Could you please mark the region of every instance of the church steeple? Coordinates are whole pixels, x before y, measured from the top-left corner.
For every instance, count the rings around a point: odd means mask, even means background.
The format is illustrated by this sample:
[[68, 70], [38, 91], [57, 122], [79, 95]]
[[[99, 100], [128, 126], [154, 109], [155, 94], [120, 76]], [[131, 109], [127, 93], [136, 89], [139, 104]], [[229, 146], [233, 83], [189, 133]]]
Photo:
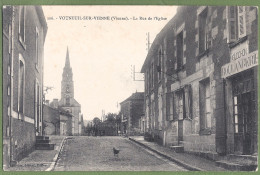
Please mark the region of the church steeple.
[[66, 56], [65, 65], [63, 69], [62, 79], [61, 86], [61, 97], [64, 98], [68, 99], [69, 98], [74, 98], [74, 87], [73, 78], [72, 67], [71, 69], [70, 65], [69, 50], [67, 46], [67, 49]]
[[67, 45], [67, 49], [66, 58], [65, 67], [70, 67], [69, 53], [68, 47]]

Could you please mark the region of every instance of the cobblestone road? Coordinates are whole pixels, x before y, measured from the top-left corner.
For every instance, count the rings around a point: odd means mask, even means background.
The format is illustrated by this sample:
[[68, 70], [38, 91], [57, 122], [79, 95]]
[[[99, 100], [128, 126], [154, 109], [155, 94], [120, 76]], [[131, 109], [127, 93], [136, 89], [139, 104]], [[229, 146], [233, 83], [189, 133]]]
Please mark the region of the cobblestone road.
[[[177, 165], [172, 162], [157, 155], [130, 141], [126, 138], [118, 137], [82, 137], [72, 137], [67, 140], [65, 144], [61, 154], [54, 171], [186, 171], [185, 169]], [[112, 149], [114, 147], [118, 148], [121, 150], [118, 157], [114, 157]]]

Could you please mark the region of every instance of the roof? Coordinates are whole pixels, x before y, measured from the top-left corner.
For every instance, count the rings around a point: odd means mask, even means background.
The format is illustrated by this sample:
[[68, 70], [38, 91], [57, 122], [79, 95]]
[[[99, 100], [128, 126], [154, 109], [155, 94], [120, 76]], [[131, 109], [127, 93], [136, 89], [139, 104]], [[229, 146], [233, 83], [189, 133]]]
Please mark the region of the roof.
[[134, 93], [129, 97], [120, 103], [120, 104], [124, 103], [128, 101], [135, 100], [143, 100], [144, 98], [144, 92], [136, 92]]
[[68, 112], [64, 109], [62, 107], [58, 107], [58, 111], [59, 109], [60, 114], [65, 115], [70, 117], [74, 117], [73, 116], [72, 114]]
[[35, 6], [36, 11], [39, 18], [39, 20], [42, 25], [44, 33], [44, 41], [47, 33], [48, 26], [47, 25], [47, 24], [44, 14], [43, 10], [41, 6]]
[[154, 40], [144, 62], [144, 63], [141, 69], [141, 73], [145, 73], [145, 72], [147, 68], [150, 64], [152, 60], [151, 58], [157, 55], [158, 54], [158, 50], [161, 44], [166, 36], [172, 34], [175, 26], [176, 15], [177, 17], [178, 13], [178, 12], [182, 10], [186, 6], [181, 6], [177, 8], [177, 12], [174, 16], [162, 29], [157, 35]]

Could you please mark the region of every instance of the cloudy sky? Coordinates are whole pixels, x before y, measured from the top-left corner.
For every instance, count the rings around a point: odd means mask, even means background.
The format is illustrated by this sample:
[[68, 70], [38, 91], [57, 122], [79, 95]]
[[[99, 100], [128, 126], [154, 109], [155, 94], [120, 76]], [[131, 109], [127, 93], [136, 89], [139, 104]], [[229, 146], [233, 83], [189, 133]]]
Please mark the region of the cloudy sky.
[[[176, 6], [43, 6], [44, 13], [47, 20], [48, 30], [45, 42], [44, 65], [44, 85], [53, 87], [55, 88], [47, 93], [46, 98], [50, 100], [54, 98], [60, 99], [61, 93], [61, 85], [62, 73], [65, 61], [67, 45], [69, 49], [70, 61], [73, 72], [75, 98], [82, 106], [82, 112], [85, 120], [90, 120], [96, 117], [100, 117], [104, 109], [105, 113], [112, 112], [117, 113], [120, 109], [120, 105], [116, 105], [137, 91], [140, 92], [144, 90], [144, 82], [140, 81], [134, 81], [131, 77], [131, 65], [135, 65], [136, 72], [139, 72], [147, 54], [147, 37], [146, 32], [150, 33], [151, 42], [157, 34], [163, 27], [176, 13]], [[78, 20], [62, 20], [61, 16], [77, 16]], [[97, 17], [109, 17], [111, 20], [96, 20], [92, 18]], [[115, 20], [115, 18], [127, 18], [130, 20]], [[158, 21], [155, 17], [167, 19]], [[89, 17], [93, 20], [82, 20]], [[51, 16], [54, 19], [50, 20]]]

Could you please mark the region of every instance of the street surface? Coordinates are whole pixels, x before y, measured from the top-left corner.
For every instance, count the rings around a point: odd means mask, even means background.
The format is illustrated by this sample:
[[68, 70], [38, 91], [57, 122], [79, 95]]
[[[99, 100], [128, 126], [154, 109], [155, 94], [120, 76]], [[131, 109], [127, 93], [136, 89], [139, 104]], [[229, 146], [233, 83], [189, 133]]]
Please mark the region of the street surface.
[[[77, 137], [70, 137], [66, 142], [64, 146], [61, 154], [54, 171], [187, 171], [187, 170], [160, 156], [128, 140], [128, 138], [116, 137], [97, 137], [79, 136]], [[114, 156], [112, 148], [115, 147], [121, 150], [118, 156]]]

